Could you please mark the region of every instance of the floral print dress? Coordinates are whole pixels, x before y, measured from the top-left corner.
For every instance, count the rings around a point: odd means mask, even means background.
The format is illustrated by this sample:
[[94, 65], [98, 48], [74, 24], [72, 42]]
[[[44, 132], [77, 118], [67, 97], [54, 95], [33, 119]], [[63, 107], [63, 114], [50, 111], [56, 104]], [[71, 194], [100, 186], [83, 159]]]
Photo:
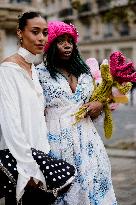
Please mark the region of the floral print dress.
[[51, 147], [51, 151], [52, 155], [56, 157], [61, 158], [72, 164], [76, 167], [77, 171], [76, 181], [69, 191], [63, 196], [57, 199], [54, 205], [117, 205], [117, 204], [112, 184], [111, 175], [111, 169], [109, 160], [105, 149], [102, 141], [90, 117], [85, 118], [78, 123], [74, 125], [75, 119], [72, 115], [74, 113], [79, 109], [79, 107], [88, 101], [92, 93], [93, 89], [93, 82], [91, 76], [83, 74], [79, 77], [77, 87], [75, 93], [73, 93], [65, 77], [58, 73], [57, 80], [51, 78], [48, 70], [41, 63], [37, 68], [39, 79], [43, 89], [45, 100], [45, 112], [46, 120], [48, 131], [48, 139]]

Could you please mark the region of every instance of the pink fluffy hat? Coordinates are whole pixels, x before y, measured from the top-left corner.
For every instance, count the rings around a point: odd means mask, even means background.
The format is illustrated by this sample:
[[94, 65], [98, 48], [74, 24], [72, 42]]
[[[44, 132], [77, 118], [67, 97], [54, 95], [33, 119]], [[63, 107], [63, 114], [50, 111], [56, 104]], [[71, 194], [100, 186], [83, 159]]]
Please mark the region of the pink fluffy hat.
[[61, 21], [52, 21], [48, 22], [48, 41], [45, 45], [44, 51], [47, 52], [51, 45], [54, 40], [58, 37], [64, 34], [70, 34], [73, 38], [75, 43], [77, 43], [78, 39], [78, 33], [74, 25], [72, 24], [67, 24]]

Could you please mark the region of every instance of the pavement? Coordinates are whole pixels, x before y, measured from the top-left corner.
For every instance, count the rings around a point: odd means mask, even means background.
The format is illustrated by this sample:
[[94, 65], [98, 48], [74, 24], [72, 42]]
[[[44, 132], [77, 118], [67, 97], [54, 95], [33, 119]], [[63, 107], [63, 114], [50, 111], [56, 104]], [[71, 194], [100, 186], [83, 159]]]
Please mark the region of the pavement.
[[[102, 125], [101, 127], [98, 124], [98, 129], [103, 140], [109, 156], [111, 163], [112, 177], [114, 189], [118, 203], [118, 205], [136, 205], [136, 104], [132, 106], [131, 104], [127, 105], [121, 105], [117, 110], [113, 112], [113, 135], [111, 139], [109, 140], [105, 139], [103, 135]], [[101, 121], [101, 125], [104, 122], [102, 121]], [[135, 98], [135, 104], [136, 100]], [[136, 98], [136, 94], [135, 97]]]
[[118, 205], [136, 205], [136, 150], [130, 150], [112, 149], [107, 149], [108, 154], [111, 162], [112, 176], [113, 184], [115, 193], [118, 203]]
[[136, 94], [135, 96], [135, 100], [133, 106], [131, 104], [127, 105], [123, 105], [118, 108], [113, 114], [114, 126], [113, 135], [111, 140], [108, 140], [104, 139], [104, 143], [108, 153], [111, 163], [112, 176], [113, 184], [116, 196], [118, 203], [118, 205], [136, 205], [136, 103]]

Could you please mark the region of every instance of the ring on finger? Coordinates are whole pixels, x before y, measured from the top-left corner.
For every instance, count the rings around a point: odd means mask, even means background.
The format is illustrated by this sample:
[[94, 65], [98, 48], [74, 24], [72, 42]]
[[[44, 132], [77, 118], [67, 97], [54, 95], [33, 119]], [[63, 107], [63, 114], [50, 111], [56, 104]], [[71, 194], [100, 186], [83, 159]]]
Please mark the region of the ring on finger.
[[86, 109], [86, 113], [87, 113], [91, 110], [88, 109]]

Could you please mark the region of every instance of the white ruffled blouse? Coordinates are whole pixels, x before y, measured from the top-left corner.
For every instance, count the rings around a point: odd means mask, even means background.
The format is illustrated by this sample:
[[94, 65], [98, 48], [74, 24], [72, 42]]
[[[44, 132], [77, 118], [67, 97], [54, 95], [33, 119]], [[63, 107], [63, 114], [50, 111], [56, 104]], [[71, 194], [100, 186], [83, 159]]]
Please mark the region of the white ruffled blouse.
[[34, 66], [34, 64], [32, 68], [32, 80], [25, 70], [15, 63], [9, 62], [5, 62], [0, 65], [0, 122], [2, 130], [2, 135], [0, 139], [0, 149], [8, 148], [14, 157], [17, 161], [18, 178], [16, 192], [17, 200], [19, 200], [23, 194], [24, 188], [31, 177], [32, 177], [43, 182], [46, 187], [45, 180], [41, 171], [40, 170], [38, 165], [32, 156], [31, 147], [38, 149], [47, 153], [49, 152], [50, 148], [47, 137], [47, 130], [44, 117], [44, 102], [42, 90], [37, 77]]

